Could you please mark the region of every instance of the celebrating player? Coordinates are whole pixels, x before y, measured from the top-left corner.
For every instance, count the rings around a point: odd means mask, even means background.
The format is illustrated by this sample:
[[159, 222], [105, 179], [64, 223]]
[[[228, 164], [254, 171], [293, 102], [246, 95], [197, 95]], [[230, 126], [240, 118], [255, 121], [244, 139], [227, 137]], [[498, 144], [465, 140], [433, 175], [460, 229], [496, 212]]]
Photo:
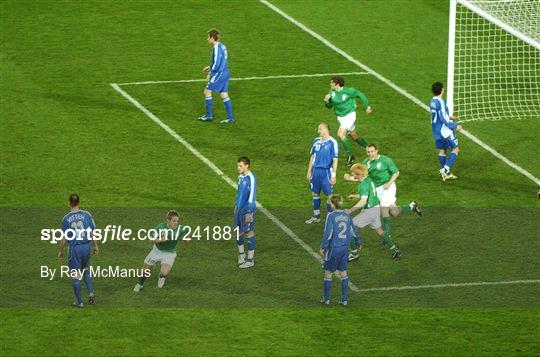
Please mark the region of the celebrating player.
[[[243, 156], [237, 160], [237, 169], [239, 174], [238, 179], [238, 186], [235, 207], [234, 228], [238, 228], [239, 232], [237, 240], [237, 244], [239, 252], [238, 259], [239, 268], [250, 268], [254, 266], [255, 237], [254, 234], [254, 223], [256, 207], [256, 178], [250, 170], [250, 158]], [[248, 251], [247, 260], [244, 251], [244, 237], [247, 238]]]
[[[396, 194], [397, 188], [395, 182], [399, 176], [399, 171], [393, 160], [389, 157], [378, 153], [377, 145], [369, 144], [366, 150], [368, 158], [363, 161], [368, 166], [368, 175], [373, 181], [376, 187], [377, 196], [380, 202], [383, 230], [391, 236], [391, 220], [390, 216], [395, 217], [404, 212], [413, 212], [421, 217], [422, 213], [416, 201], [413, 201], [408, 204], [400, 206], [396, 206]], [[359, 255], [352, 250], [350, 257], [351, 261], [357, 259]], [[345, 180], [356, 181], [358, 180], [345, 173]]]
[[372, 113], [372, 109], [367, 98], [363, 93], [352, 87], [344, 87], [345, 80], [340, 76], [332, 76], [330, 83], [331, 90], [324, 98], [326, 108], [333, 108], [340, 126], [338, 130], [338, 136], [347, 154], [347, 165], [352, 165], [354, 158], [347, 136], [349, 134], [357, 143], [363, 147], [367, 147], [367, 142], [357, 134], [355, 127], [356, 115], [356, 102], [355, 98], [360, 98], [366, 108], [366, 114]]
[[324, 259], [323, 267], [324, 271], [323, 298], [320, 302], [326, 305], [330, 305], [330, 295], [332, 284], [332, 275], [336, 270], [341, 279], [341, 303], [346, 307], [348, 299], [347, 294], [349, 282], [347, 274], [347, 269], [348, 261], [347, 257], [348, 253], [348, 247], [351, 243], [351, 238], [354, 238], [355, 248], [359, 249], [361, 245], [361, 239], [355, 227], [349, 214], [342, 210], [342, 199], [340, 195], [331, 195], [330, 200], [333, 211], [327, 215], [323, 237], [320, 247], [320, 254]]
[[208, 31], [208, 43], [213, 46], [211, 65], [203, 68], [203, 72], [209, 72], [207, 76], [208, 83], [204, 91], [205, 100], [206, 114], [198, 118], [199, 120], [206, 121], [212, 121], [212, 91], [219, 92], [224, 104], [227, 114], [227, 118], [220, 123], [231, 123], [235, 121], [232, 109], [232, 104], [228, 94], [228, 85], [230, 76], [228, 66], [228, 57], [227, 48], [219, 41], [220, 35], [219, 31], [216, 29], [212, 29]]
[[[89, 296], [88, 300], [89, 304], [95, 304], [95, 296], [89, 271], [91, 251], [90, 243], [92, 231], [96, 228], [92, 215], [87, 211], [79, 209], [80, 201], [78, 194], [74, 193], [69, 196], [70, 212], [65, 215], [62, 220], [62, 229], [66, 235], [61, 242], [57, 257], [62, 259], [64, 247], [67, 241], [68, 249], [68, 266], [71, 272], [73, 290], [76, 300], [73, 306], [83, 307], [81, 288], [81, 279], [84, 279]], [[93, 252], [96, 256], [99, 252], [97, 240], [92, 240]]]
[[[368, 170], [367, 165], [356, 163], [351, 168], [351, 172], [355, 179], [359, 180], [358, 190], [359, 194], [352, 194], [348, 196], [348, 200], [360, 199], [352, 208], [347, 211], [351, 214], [357, 210], [362, 209], [360, 213], [352, 219], [356, 227], [362, 228], [368, 225], [383, 239], [384, 244], [389, 246], [393, 259], [397, 259], [401, 254], [399, 250], [393, 241], [389, 232], [384, 231], [381, 227], [380, 206], [380, 202], [378, 198], [375, 185], [373, 181], [368, 175]], [[352, 252], [354, 258], [359, 252], [356, 248]]]
[[[336, 175], [338, 163], [338, 145], [336, 140], [330, 136], [328, 123], [321, 123], [318, 127], [318, 131], [319, 137], [314, 140], [310, 153], [310, 159], [307, 172], [307, 178], [310, 183], [310, 187], [313, 198], [313, 216], [305, 221], [308, 225], [316, 222], [320, 222], [320, 205], [321, 207], [320, 195], [321, 189], [326, 196], [332, 194], [333, 186], [336, 182]], [[327, 199], [327, 212], [331, 211], [330, 201]]]
[[[434, 95], [430, 102], [431, 115], [432, 133], [435, 140], [435, 146], [438, 151], [438, 157], [441, 168], [439, 172], [444, 181], [451, 179], [457, 179], [457, 176], [453, 175], [450, 170], [457, 158], [459, 152], [458, 139], [455, 131], [462, 131], [462, 126], [455, 123], [454, 121], [459, 119], [455, 116], [450, 116], [448, 107], [443, 99], [444, 88], [442, 83], [437, 82], [432, 85], [432, 91]], [[447, 159], [447, 150], [452, 151]]]
[[145, 280], [150, 274], [150, 270], [158, 261], [161, 265], [157, 287], [161, 288], [164, 286], [166, 278], [170, 272], [177, 255], [176, 251], [178, 242], [188, 231], [188, 227], [183, 227], [179, 225], [179, 213], [174, 210], [168, 210], [166, 217], [166, 222], [158, 224], [155, 228], [159, 235], [157, 238], [148, 240], [154, 245], [152, 249], [145, 259], [144, 262], [141, 275], [138, 282], [132, 290], [137, 293], [143, 289]]

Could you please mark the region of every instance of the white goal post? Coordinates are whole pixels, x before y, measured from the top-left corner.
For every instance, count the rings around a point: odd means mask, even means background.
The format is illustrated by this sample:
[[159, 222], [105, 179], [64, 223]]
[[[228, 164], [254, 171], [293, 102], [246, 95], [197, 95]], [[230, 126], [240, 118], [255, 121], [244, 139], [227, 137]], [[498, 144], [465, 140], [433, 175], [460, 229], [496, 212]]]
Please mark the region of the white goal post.
[[448, 107], [464, 121], [540, 118], [540, 0], [450, 0], [448, 59], [448, 75], [446, 88]]

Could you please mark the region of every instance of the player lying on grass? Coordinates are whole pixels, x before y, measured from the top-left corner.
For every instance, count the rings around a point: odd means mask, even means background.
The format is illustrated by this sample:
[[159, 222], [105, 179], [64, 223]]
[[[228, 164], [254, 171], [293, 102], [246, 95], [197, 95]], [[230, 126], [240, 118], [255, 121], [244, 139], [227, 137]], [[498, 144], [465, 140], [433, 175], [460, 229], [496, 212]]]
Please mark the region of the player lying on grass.
[[222, 99], [227, 113], [227, 118], [220, 123], [231, 123], [235, 121], [232, 109], [232, 104], [228, 94], [228, 88], [230, 76], [228, 65], [228, 55], [227, 48], [219, 41], [220, 35], [219, 31], [216, 29], [212, 29], [208, 31], [208, 43], [213, 46], [212, 54], [211, 65], [203, 68], [203, 72], [208, 72], [207, 78], [208, 82], [204, 90], [206, 114], [197, 119], [204, 121], [210, 121], [213, 119], [212, 108], [213, 103], [212, 94], [213, 91], [220, 93]]
[[[462, 126], [455, 123], [454, 120], [458, 120], [458, 117], [449, 115], [449, 110], [443, 98], [444, 88], [442, 83], [437, 82], [432, 85], [432, 91], [434, 95], [430, 102], [432, 133], [435, 140], [435, 146], [438, 151], [438, 157], [441, 168], [439, 172], [444, 181], [451, 179], [457, 179], [457, 176], [453, 175], [450, 170], [458, 156], [459, 151], [458, 140], [456, 132], [462, 130]], [[450, 154], [447, 158], [447, 151], [451, 150]]]
[[68, 267], [70, 270], [72, 278], [72, 287], [76, 300], [73, 306], [83, 307], [81, 288], [81, 280], [84, 279], [87, 290], [89, 296], [88, 300], [89, 304], [95, 304], [95, 296], [89, 271], [91, 252], [91, 245], [93, 246], [93, 252], [95, 256], [100, 252], [96, 240], [92, 240], [92, 245], [90, 243], [92, 231], [96, 228], [92, 215], [88, 211], [80, 210], [80, 198], [75, 192], [69, 196], [70, 212], [65, 215], [62, 220], [62, 229], [65, 233], [69, 229], [73, 231], [76, 238], [70, 240], [62, 239], [57, 256], [60, 260], [63, 256], [64, 247], [68, 244]]
[[183, 227], [179, 225], [179, 213], [174, 210], [168, 210], [166, 217], [166, 222], [158, 224], [155, 228], [159, 235], [157, 239], [149, 240], [153, 245], [152, 249], [145, 259], [140, 277], [133, 290], [136, 293], [143, 289], [145, 280], [150, 274], [150, 270], [156, 263], [160, 263], [161, 267], [157, 287], [161, 288], [164, 286], [166, 278], [169, 274], [175, 261], [177, 255], [176, 251], [178, 241], [182, 239], [188, 231], [188, 227]]
[[[331, 195], [336, 181], [336, 175], [338, 163], [338, 145], [336, 140], [330, 136], [329, 127], [327, 123], [321, 123], [318, 127], [318, 131], [319, 137], [314, 140], [310, 152], [310, 159], [307, 172], [307, 178], [310, 183], [310, 189], [312, 193], [313, 205], [313, 216], [306, 221], [305, 224], [310, 224], [320, 222], [320, 213], [321, 199], [320, 194], [321, 190], [327, 196]], [[327, 208], [327, 212], [331, 212], [331, 206], [328, 198], [326, 204]]]
[[[256, 178], [250, 170], [250, 158], [243, 156], [237, 160], [238, 182], [237, 194], [234, 213], [234, 228], [239, 228], [239, 232], [237, 240], [238, 253], [238, 263], [240, 269], [250, 268], [254, 266], [255, 238], [254, 231], [256, 204], [256, 193], [257, 187]], [[248, 252], [246, 260], [244, 246], [244, 237], [247, 238]]]
[[353, 223], [349, 214], [342, 209], [342, 197], [339, 195], [333, 195], [329, 197], [332, 209], [332, 211], [327, 215], [323, 237], [320, 247], [319, 253], [323, 258], [324, 279], [323, 288], [323, 298], [320, 302], [326, 305], [330, 305], [330, 301], [332, 282], [332, 275], [336, 271], [341, 280], [341, 303], [346, 307], [348, 300], [348, 289], [349, 281], [347, 273], [348, 261], [348, 247], [353, 239], [356, 249], [360, 249], [362, 243], [361, 238]]
[[332, 76], [330, 83], [330, 91], [324, 98], [324, 103], [327, 108], [333, 108], [340, 126], [337, 134], [347, 154], [347, 165], [352, 165], [354, 158], [348, 139], [347, 135], [350, 135], [357, 143], [363, 147], [367, 147], [367, 142], [357, 134], [355, 126], [356, 118], [356, 98], [360, 98], [366, 108], [366, 114], [372, 113], [372, 109], [367, 98], [363, 93], [352, 87], [344, 87], [345, 82], [342, 76]]
[[[421, 217], [422, 213], [416, 201], [412, 201], [408, 204], [400, 206], [396, 206], [396, 196], [397, 188], [395, 183], [399, 175], [399, 171], [393, 160], [387, 156], [379, 154], [377, 146], [373, 144], [369, 144], [366, 150], [368, 158], [364, 160], [364, 164], [366, 164], [368, 169], [368, 175], [372, 180], [375, 185], [378, 198], [380, 202], [383, 230], [391, 236], [391, 216], [395, 217], [404, 212], [413, 212]], [[356, 260], [360, 255], [353, 249], [349, 257], [350, 260]], [[344, 180], [355, 181], [359, 181], [353, 176], [345, 173]]]
[[389, 232], [384, 231], [381, 227], [381, 221], [380, 202], [378, 198], [375, 185], [373, 181], [368, 175], [368, 169], [366, 165], [356, 163], [351, 168], [351, 172], [355, 179], [359, 181], [358, 190], [358, 194], [352, 194], [348, 196], [348, 200], [353, 200], [360, 199], [352, 208], [346, 211], [351, 214], [361, 208], [361, 212], [353, 218], [353, 222], [357, 228], [362, 228], [368, 225], [383, 239], [383, 243], [389, 247], [393, 259], [397, 259], [401, 254], [399, 250], [393, 241]]

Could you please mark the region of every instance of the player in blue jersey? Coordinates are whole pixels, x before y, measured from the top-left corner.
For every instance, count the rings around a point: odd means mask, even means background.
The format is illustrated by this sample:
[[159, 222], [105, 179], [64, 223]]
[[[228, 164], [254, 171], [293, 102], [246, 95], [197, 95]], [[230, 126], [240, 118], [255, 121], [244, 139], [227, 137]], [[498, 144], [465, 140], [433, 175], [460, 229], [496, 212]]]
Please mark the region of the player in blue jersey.
[[[432, 133], [435, 140], [435, 146], [438, 151], [438, 157], [441, 168], [439, 172], [444, 181], [451, 179], [457, 179], [457, 176], [453, 175], [450, 171], [458, 155], [459, 151], [458, 140], [456, 132], [461, 130], [462, 126], [455, 123], [454, 120], [458, 120], [457, 117], [449, 114], [449, 110], [443, 98], [444, 88], [442, 83], [437, 82], [432, 85], [432, 91], [434, 95], [430, 102]], [[447, 158], [447, 151], [451, 150], [450, 154]]]
[[[79, 209], [80, 199], [78, 195], [74, 193], [69, 196], [70, 212], [65, 215], [62, 220], [62, 229], [66, 237], [60, 243], [60, 247], [57, 255], [58, 259], [63, 257], [64, 246], [68, 245], [68, 265], [72, 279], [72, 285], [76, 300], [74, 305], [78, 307], [83, 307], [81, 288], [81, 280], [84, 279], [89, 296], [88, 303], [95, 304], [95, 296], [89, 271], [90, 258], [92, 249], [95, 256], [100, 252], [97, 244], [97, 240], [92, 240], [91, 231], [95, 229], [95, 224], [92, 216], [89, 212]], [[90, 248], [93, 244], [93, 249]]]
[[[256, 195], [257, 185], [256, 178], [250, 170], [250, 158], [243, 156], [237, 160], [237, 169], [239, 174], [238, 179], [238, 184], [234, 215], [234, 227], [239, 229], [237, 240], [237, 244], [239, 252], [238, 257], [238, 264], [241, 269], [254, 267], [255, 236], [254, 233], [254, 224], [256, 208]], [[247, 238], [248, 252], [246, 260], [244, 248], [244, 237]]]
[[[313, 216], [304, 222], [310, 224], [320, 222], [321, 191], [328, 196], [332, 194], [333, 190], [333, 186], [336, 182], [336, 174], [338, 163], [338, 144], [336, 140], [330, 136], [330, 131], [327, 123], [321, 123], [318, 127], [318, 131], [319, 137], [314, 140], [310, 152], [310, 159], [307, 172], [307, 178], [310, 183], [310, 187], [313, 199]], [[331, 211], [330, 201], [327, 199], [327, 212]]]
[[219, 31], [216, 29], [212, 29], [208, 31], [208, 43], [213, 46], [212, 54], [211, 65], [203, 68], [203, 72], [208, 72], [207, 78], [208, 82], [204, 90], [206, 113], [197, 119], [204, 121], [212, 121], [212, 92], [219, 92], [222, 99], [227, 113], [227, 118], [220, 123], [231, 123], [235, 121], [232, 109], [232, 104], [228, 94], [228, 88], [230, 76], [228, 66], [228, 57], [227, 48], [219, 41], [220, 35]]
[[333, 211], [327, 215], [324, 231], [319, 253], [323, 258], [324, 279], [323, 290], [324, 295], [321, 304], [330, 305], [330, 295], [332, 284], [332, 275], [336, 270], [341, 280], [341, 303], [346, 307], [348, 299], [347, 294], [349, 282], [347, 273], [348, 259], [348, 248], [352, 239], [354, 238], [356, 249], [359, 249], [362, 243], [360, 236], [349, 214], [342, 210], [342, 197], [339, 195], [331, 195], [330, 200]]

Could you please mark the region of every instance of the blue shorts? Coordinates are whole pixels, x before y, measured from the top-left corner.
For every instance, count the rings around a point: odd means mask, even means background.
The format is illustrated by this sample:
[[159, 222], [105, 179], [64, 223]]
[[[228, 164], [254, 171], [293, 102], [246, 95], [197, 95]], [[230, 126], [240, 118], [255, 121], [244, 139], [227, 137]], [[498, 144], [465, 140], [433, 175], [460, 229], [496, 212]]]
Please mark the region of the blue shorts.
[[220, 72], [212, 76], [211, 77], [207, 84], [206, 89], [217, 92], [221, 93], [226, 92], [228, 92], [229, 79], [230, 77], [228, 70], [227, 72]]
[[[254, 231], [255, 221], [255, 211], [251, 212], [245, 209], [236, 212], [234, 217], [233, 228], [239, 227], [240, 231], [240, 235], [248, 232], [249, 231]], [[246, 216], [247, 214], [251, 214], [251, 220], [248, 222], [246, 222]]]
[[331, 272], [335, 272], [336, 270], [343, 271], [347, 270], [348, 264], [348, 255], [349, 251], [347, 246], [336, 248], [330, 248], [326, 253], [324, 257], [323, 269]]
[[69, 269], [76, 269], [80, 270], [88, 267], [90, 262], [91, 250], [90, 248], [91, 244], [88, 243], [84, 244], [78, 244], [69, 246], [68, 265]]
[[314, 168], [312, 173], [312, 177], [310, 183], [310, 188], [313, 193], [320, 194], [321, 190], [325, 195], [329, 195], [333, 193], [333, 188], [330, 181], [331, 177], [331, 173], [330, 169]]
[[452, 135], [448, 137], [448, 138], [435, 141], [435, 145], [436, 149], [441, 150], [448, 150], [453, 149], [458, 147], [458, 138], [454, 135]]

